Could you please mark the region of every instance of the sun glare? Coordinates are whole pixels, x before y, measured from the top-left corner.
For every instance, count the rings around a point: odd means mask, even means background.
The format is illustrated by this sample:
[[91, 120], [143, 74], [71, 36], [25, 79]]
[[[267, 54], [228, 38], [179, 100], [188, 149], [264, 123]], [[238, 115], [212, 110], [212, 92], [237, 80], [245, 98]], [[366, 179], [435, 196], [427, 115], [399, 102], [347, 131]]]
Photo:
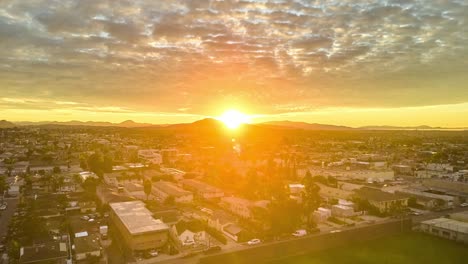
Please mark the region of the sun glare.
[[229, 129], [235, 129], [239, 127], [241, 125], [249, 122], [250, 120], [249, 116], [243, 113], [236, 110], [229, 110], [222, 114], [219, 118]]

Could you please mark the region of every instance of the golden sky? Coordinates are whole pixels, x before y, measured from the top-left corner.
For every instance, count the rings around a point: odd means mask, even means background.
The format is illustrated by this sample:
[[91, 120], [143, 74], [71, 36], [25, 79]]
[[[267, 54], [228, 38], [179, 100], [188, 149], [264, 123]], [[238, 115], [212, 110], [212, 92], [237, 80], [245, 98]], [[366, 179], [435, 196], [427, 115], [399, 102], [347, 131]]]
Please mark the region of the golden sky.
[[355, 126], [372, 125], [425, 125], [451, 127], [468, 127], [468, 19], [468, 2], [457, 0], [384, 1], [380, 0], [358, 1], [335, 0], [323, 1], [295, 0], [183, 0], [151, 1], [103, 0], [2, 0], [0, 6], [0, 118], [13, 121], [82, 120], [119, 122], [129, 119], [140, 122], [161, 123], [191, 122], [205, 117], [216, 116], [229, 109], [237, 109], [254, 116], [253, 121], [286, 120]]

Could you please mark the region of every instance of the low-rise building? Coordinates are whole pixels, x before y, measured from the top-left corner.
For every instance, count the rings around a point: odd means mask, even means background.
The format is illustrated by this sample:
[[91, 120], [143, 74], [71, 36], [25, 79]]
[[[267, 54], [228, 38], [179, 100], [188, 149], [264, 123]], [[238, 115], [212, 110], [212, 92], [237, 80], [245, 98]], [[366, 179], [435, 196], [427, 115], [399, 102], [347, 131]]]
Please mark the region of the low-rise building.
[[213, 199], [220, 198], [224, 196], [224, 192], [220, 189], [216, 187], [210, 185], [203, 182], [191, 179], [185, 179], [187, 180], [182, 180], [181, 183], [184, 189], [194, 192], [198, 197], [205, 199]]
[[335, 205], [333, 205], [331, 211], [332, 211], [332, 215], [338, 217], [350, 217], [354, 215], [355, 213], [353, 207], [348, 206], [339, 204]]
[[20, 247], [20, 256], [19, 263], [25, 264], [32, 263], [44, 263], [63, 264], [67, 263], [67, 259], [69, 258], [69, 250], [66, 242], [49, 242], [48, 243], [38, 244], [32, 246], [24, 247]]
[[164, 201], [165, 200], [169, 197], [174, 197], [175, 202], [180, 203], [191, 203], [193, 200], [193, 194], [189, 191], [187, 191], [181, 188], [170, 182], [164, 181], [159, 181], [154, 183], [153, 184], [152, 191], [154, 195], [160, 198]]
[[152, 149], [140, 149], [142, 150], [138, 150], [138, 158], [139, 158], [149, 163], [154, 164], [161, 164], [163, 160], [162, 156], [159, 152], [158, 150]]
[[327, 221], [328, 218], [331, 217], [332, 213], [330, 209], [319, 207], [318, 209], [314, 211], [313, 216], [314, 221], [317, 223], [319, 223]]
[[233, 213], [243, 218], [251, 218], [253, 217], [252, 212], [252, 208], [256, 207], [265, 208], [269, 205], [269, 201], [265, 200], [256, 201], [252, 201], [245, 199], [237, 197], [223, 197], [221, 201], [221, 205]]
[[167, 243], [169, 226], [161, 221], [153, 218], [151, 212], [146, 208], [144, 203], [140, 201], [128, 201], [130, 202], [112, 203], [110, 204], [111, 210], [110, 217], [119, 234], [123, 239], [125, 243], [130, 250], [145, 250], [162, 247]]
[[397, 210], [402, 208], [407, 207], [409, 197], [405, 195], [399, 194], [395, 194], [382, 191], [379, 189], [367, 187], [364, 187], [356, 191], [358, 197], [363, 200], [367, 200], [370, 204], [378, 209], [380, 213], [388, 213], [393, 210]]
[[440, 237], [468, 244], [468, 223], [452, 219], [444, 218], [437, 218], [439, 219], [434, 219], [422, 222], [420, 225], [420, 230], [423, 232]]
[[99, 257], [101, 256], [101, 252], [100, 248], [101, 248], [99, 235], [97, 234], [90, 234], [92, 235], [75, 237], [74, 240], [74, 248], [75, 256], [76, 260], [84, 260], [90, 256]]
[[428, 209], [446, 209], [453, 208], [456, 199], [452, 196], [433, 193], [416, 189], [406, 188], [397, 191], [394, 193], [399, 193], [407, 195], [416, 198], [417, 203], [423, 206]]

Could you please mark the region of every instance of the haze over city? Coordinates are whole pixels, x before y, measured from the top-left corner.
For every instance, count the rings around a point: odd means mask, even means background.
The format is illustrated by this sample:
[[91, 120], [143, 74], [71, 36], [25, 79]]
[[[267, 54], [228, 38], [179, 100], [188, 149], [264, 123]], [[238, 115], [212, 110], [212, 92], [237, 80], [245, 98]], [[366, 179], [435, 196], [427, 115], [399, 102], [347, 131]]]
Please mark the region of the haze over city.
[[253, 117], [252, 122], [287, 120], [354, 126], [375, 125], [466, 127], [468, 110], [467, 53], [467, 4], [463, 1], [261, 1], [59, 1], [38, 0], [26, 1], [5, 0], [0, 3], [0, 88], [0, 106], [2, 118], [14, 121], [108, 121], [119, 122], [129, 119], [157, 124], [191, 122], [206, 117], [216, 117], [233, 108]]

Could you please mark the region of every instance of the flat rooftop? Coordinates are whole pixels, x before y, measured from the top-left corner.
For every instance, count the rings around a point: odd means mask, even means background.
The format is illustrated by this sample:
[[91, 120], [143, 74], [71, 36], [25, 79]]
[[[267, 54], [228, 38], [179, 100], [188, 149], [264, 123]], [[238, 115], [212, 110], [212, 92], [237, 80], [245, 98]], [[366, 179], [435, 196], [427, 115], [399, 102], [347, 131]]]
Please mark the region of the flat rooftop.
[[468, 223], [455, 220], [447, 218], [438, 218], [436, 219], [428, 220], [421, 223], [424, 224], [436, 227], [461, 233], [468, 234]]
[[110, 206], [115, 213], [130, 233], [133, 235], [145, 233], [152, 232], [164, 231], [169, 229], [168, 225], [164, 223], [158, 219], [154, 219], [151, 212], [146, 208], [144, 203], [140, 201], [128, 201], [130, 202], [111, 203]]

